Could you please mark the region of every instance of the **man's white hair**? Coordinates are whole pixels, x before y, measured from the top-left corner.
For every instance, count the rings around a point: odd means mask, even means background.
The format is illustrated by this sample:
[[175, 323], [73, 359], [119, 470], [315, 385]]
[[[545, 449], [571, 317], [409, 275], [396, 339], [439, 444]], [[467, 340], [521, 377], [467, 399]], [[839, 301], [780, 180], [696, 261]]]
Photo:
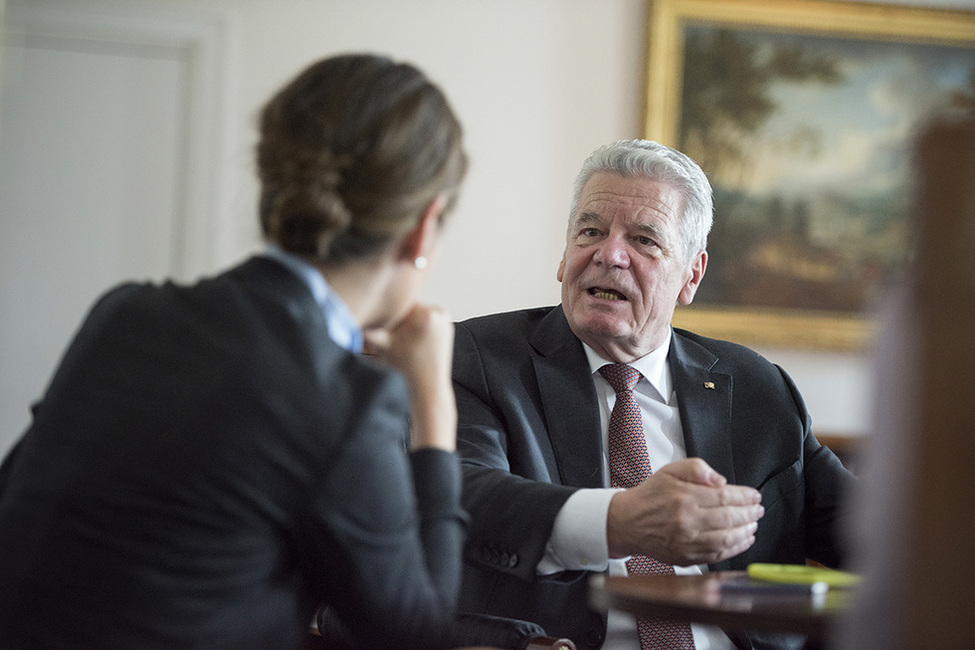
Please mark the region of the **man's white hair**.
[[685, 247], [686, 260], [698, 251], [706, 249], [707, 237], [713, 222], [713, 194], [711, 185], [701, 167], [682, 152], [653, 141], [638, 139], [617, 141], [598, 148], [587, 158], [575, 180], [569, 220], [570, 227], [576, 217], [578, 203], [585, 185], [594, 174], [601, 172], [613, 173], [628, 178], [647, 178], [669, 184], [677, 190], [681, 199], [681, 212], [678, 225]]

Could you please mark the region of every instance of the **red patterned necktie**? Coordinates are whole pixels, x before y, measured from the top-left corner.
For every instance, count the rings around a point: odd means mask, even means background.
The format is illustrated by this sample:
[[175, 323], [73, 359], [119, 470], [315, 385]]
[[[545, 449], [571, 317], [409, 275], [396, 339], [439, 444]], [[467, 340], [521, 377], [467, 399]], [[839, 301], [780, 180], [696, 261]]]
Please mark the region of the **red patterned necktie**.
[[[600, 367], [599, 372], [610, 383], [616, 394], [616, 400], [611, 414], [609, 426], [609, 458], [612, 487], [630, 488], [645, 480], [652, 472], [642, 421], [641, 411], [632, 392], [642, 376], [636, 369], [624, 364], [613, 364]], [[640, 640], [641, 650], [694, 650], [695, 646], [689, 624], [644, 618], [637, 618], [637, 624]], [[675, 574], [672, 565], [662, 563], [648, 556], [634, 555], [626, 563], [629, 574]]]

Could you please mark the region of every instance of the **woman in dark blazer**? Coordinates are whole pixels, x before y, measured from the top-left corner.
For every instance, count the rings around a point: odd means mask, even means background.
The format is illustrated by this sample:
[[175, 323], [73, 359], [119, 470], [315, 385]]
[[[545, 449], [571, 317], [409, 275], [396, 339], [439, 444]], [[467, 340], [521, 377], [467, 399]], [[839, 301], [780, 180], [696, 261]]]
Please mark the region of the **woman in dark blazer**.
[[297, 648], [318, 604], [327, 603], [359, 645], [375, 647], [438, 647], [455, 612], [465, 516], [459, 505], [459, 468], [455, 453], [456, 408], [450, 380], [453, 328], [446, 313], [414, 302], [466, 168], [460, 126], [441, 92], [418, 69], [380, 57], [348, 55], [314, 63], [272, 98], [262, 112], [256, 160], [261, 182], [260, 220], [270, 247], [265, 253], [193, 286], [126, 284], [103, 295], [82, 325], [34, 412], [33, 423], [0, 469], [0, 647]]

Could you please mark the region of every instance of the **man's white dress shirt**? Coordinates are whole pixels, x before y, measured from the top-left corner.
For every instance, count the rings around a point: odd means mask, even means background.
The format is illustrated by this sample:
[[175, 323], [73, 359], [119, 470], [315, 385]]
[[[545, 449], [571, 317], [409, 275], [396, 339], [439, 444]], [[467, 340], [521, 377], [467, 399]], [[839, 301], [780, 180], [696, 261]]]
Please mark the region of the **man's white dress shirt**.
[[[556, 518], [546, 551], [536, 570], [542, 575], [568, 570], [608, 571], [609, 575], [626, 575], [625, 558], [609, 559], [606, 530], [609, 502], [619, 489], [607, 487], [603, 489], [580, 489], [567, 500]], [[644, 357], [629, 364], [644, 375], [633, 391], [641, 409], [650, 462], [654, 471], [667, 464], [687, 458], [677, 403], [667, 358], [671, 342], [669, 337], [666, 343]], [[584, 344], [599, 402], [603, 457], [602, 461], [604, 485], [609, 486], [608, 436], [609, 420], [616, 397], [613, 389], [597, 369], [611, 362], [602, 358], [588, 346]], [[630, 615], [610, 609], [605, 650], [639, 650], [635, 619]], [[691, 625], [697, 650], [726, 650], [733, 647], [729, 638], [719, 629], [712, 626]], [[695, 575], [708, 571], [706, 565], [675, 567], [675, 573]]]

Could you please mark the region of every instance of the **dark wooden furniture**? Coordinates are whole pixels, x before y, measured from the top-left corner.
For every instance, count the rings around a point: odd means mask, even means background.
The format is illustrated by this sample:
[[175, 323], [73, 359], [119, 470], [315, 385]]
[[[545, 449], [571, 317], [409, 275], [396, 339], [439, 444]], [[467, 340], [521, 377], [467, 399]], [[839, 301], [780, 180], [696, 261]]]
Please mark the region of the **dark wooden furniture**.
[[877, 594], [893, 601], [904, 648], [949, 648], [972, 647], [975, 631], [972, 603], [975, 598], [975, 564], [972, 560], [975, 520], [967, 513], [975, 488], [975, 434], [975, 401], [972, 397], [975, 380], [975, 338], [971, 335], [975, 314], [975, 214], [975, 114], [970, 107], [968, 119], [946, 120], [930, 125], [918, 140], [917, 263], [910, 289], [916, 323], [916, 356], [914, 400], [915, 422], [908, 424], [908, 436], [900, 443], [912, 475], [895, 477], [905, 485], [900, 493], [907, 504], [904, 520], [894, 522], [889, 542], [897, 544], [905, 557], [906, 580], [892, 593]]
[[746, 573], [734, 571], [713, 573], [699, 576], [677, 575], [646, 575], [627, 577], [594, 577], [591, 584], [591, 601], [597, 608], [622, 610], [638, 616], [652, 617], [715, 625], [727, 630], [748, 630], [802, 634], [807, 636], [813, 646], [827, 638], [831, 623], [851, 604], [852, 591], [843, 589], [831, 589], [820, 595], [788, 594], [778, 591], [742, 590], [726, 591], [722, 589], [722, 583], [744, 579]]

